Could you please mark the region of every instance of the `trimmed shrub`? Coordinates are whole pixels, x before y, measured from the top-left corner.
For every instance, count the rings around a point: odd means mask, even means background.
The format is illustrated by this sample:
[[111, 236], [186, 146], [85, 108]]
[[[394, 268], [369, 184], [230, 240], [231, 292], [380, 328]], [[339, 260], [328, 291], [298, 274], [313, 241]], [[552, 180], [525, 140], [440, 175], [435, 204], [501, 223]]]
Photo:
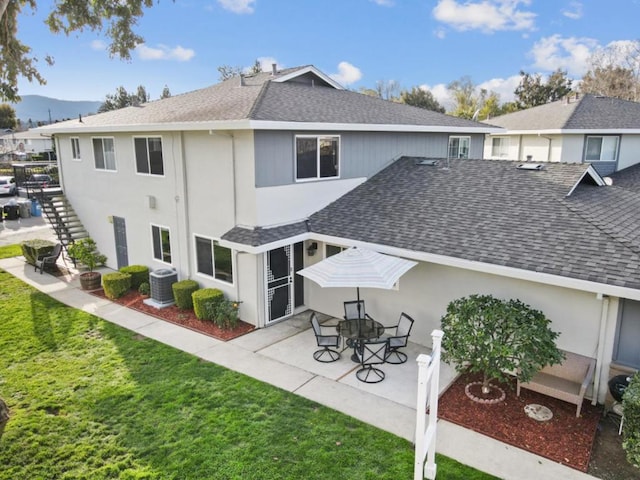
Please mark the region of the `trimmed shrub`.
[[217, 304], [224, 300], [224, 295], [221, 290], [212, 288], [205, 288], [193, 292], [192, 299], [194, 311], [197, 318], [203, 320], [214, 320], [215, 312], [215, 308]]
[[636, 373], [631, 379], [629, 386], [625, 390], [623, 397], [624, 422], [623, 435], [623, 447], [626, 453], [627, 459], [634, 466], [640, 468], [640, 373]]
[[223, 329], [232, 329], [238, 324], [238, 311], [240, 302], [233, 301], [225, 299], [216, 304], [213, 310], [214, 314], [214, 321], [219, 328]]
[[21, 247], [22, 253], [26, 260], [29, 264], [34, 265], [39, 255], [51, 254], [56, 244], [48, 240], [40, 239], [34, 239], [32, 240], [28, 240], [22, 243], [21, 242]]
[[173, 295], [177, 307], [184, 310], [192, 309], [193, 307], [192, 294], [199, 289], [199, 284], [194, 280], [182, 280], [172, 284]]
[[149, 267], [142, 265], [129, 265], [129, 266], [120, 267], [119, 271], [123, 273], [127, 273], [131, 275], [131, 288], [138, 290], [142, 283], [149, 283]]
[[104, 274], [102, 277], [102, 285], [106, 296], [111, 299], [115, 299], [120, 297], [126, 293], [131, 287], [131, 275], [126, 273], [118, 272]]
[[148, 282], [144, 282], [140, 284], [138, 288], [138, 292], [142, 295], [148, 296], [150, 293], [150, 283]]

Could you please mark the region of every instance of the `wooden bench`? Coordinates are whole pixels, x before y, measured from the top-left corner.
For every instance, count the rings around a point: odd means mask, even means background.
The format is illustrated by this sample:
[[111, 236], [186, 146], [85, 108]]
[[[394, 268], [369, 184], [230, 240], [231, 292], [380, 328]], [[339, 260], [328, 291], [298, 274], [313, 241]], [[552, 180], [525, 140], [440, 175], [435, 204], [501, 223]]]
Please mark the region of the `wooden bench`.
[[595, 368], [596, 360], [592, 358], [569, 352], [564, 352], [565, 360], [560, 364], [545, 367], [540, 371], [527, 383], [517, 382], [517, 395], [520, 396], [520, 389], [523, 388], [540, 393], [577, 405], [576, 417], [579, 417], [585, 393], [592, 380]]

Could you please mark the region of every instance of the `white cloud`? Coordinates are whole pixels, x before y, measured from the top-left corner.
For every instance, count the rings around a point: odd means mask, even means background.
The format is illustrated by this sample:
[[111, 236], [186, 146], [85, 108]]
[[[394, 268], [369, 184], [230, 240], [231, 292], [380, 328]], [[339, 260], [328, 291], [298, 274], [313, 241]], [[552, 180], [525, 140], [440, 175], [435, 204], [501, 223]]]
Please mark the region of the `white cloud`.
[[583, 14], [583, 6], [581, 2], [576, 1], [572, 1], [570, 4], [571, 10], [567, 9], [563, 10], [562, 13], [565, 17], [575, 20], [582, 18]]
[[143, 60], [173, 60], [183, 62], [188, 61], [195, 56], [195, 51], [191, 49], [187, 49], [180, 46], [172, 48], [165, 45], [159, 45], [156, 49], [143, 44], [142, 44], [135, 48], [139, 58]]
[[565, 38], [558, 34], [548, 37], [544, 37], [535, 43], [530, 53], [534, 60], [533, 67], [545, 71], [553, 71], [559, 69], [566, 70], [570, 76], [582, 76], [588, 69], [588, 64], [589, 58], [593, 52], [598, 47], [598, 43], [595, 39], [570, 37]]
[[432, 13], [436, 19], [459, 31], [472, 30], [478, 30], [488, 33], [503, 30], [530, 30], [534, 28], [535, 13], [517, 8], [521, 5], [529, 5], [531, 0], [490, 0], [459, 2], [455, 0], [439, 0]]
[[489, 92], [493, 91], [499, 95], [501, 103], [512, 102], [515, 98], [514, 91], [519, 84], [521, 79], [520, 75], [515, 75], [505, 79], [501, 78], [496, 78], [485, 81], [478, 85], [478, 88], [484, 88]]
[[93, 40], [90, 45], [91, 49], [99, 51], [104, 51], [107, 47], [107, 46], [105, 42], [101, 40]]
[[225, 9], [238, 14], [250, 14], [254, 12], [254, 5], [256, 0], [218, 0], [218, 3]]
[[424, 84], [419, 86], [420, 89], [431, 92], [440, 105], [444, 107], [447, 112], [453, 108], [454, 102], [450, 94], [446, 84], [438, 84], [431, 86]]
[[433, 33], [435, 37], [439, 39], [443, 39], [446, 37], [446, 33], [445, 29], [441, 28], [437, 28]]
[[395, 2], [392, 0], [369, 0], [372, 2], [377, 4], [377, 5], [390, 7], [393, 6], [394, 6]]
[[338, 73], [331, 74], [330, 77], [342, 85], [346, 86], [356, 82], [362, 78], [362, 74], [360, 69], [345, 61], [338, 63]]
[[273, 67], [271, 66], [276, 63], [276, 68], [279, 70], [283, 68], [283, 65], [279, 64], [277, 60], [273, 57], [258, 57], [257, 60], [260, 65], [263, 72], [271, 72]]

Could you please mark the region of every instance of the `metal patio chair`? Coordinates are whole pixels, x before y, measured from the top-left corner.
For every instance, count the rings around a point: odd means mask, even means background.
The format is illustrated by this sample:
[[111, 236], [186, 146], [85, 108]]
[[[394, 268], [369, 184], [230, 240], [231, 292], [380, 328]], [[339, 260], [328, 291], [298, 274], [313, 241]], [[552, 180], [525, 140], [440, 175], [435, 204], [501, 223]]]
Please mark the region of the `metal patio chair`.
[[367, 341], [365, 340], [358, 343], [357, 354], [360, 361], [361, 367], [356, 373], [356, 377], [361, 381], [367, 383], [378, 383], [385, 379], [385, 372], [375, 366], [384, 364], [388, 353], [389, 344], [387, 340], [378, 340]]
[[414, 321], [410, 316], [403, 312], [402, 311], [397, 325], [384, 328], [386, 329], [395, 330], [391, 333], [385, 334], [382, 338], [388, 340], [389, 344], [389, 350], [387, 355], [386, 362], [392, 364], [401, 364], [407, 362], [407, 355], [403, 352], [399, 351], [399, 349], [407, 346], [409, 335], [413, 325]]
[[54, 246], [53, 252], [47, 254], [39, 255], [35, 262], [35, 266], [34, 271], [40, 270], [41, 275], [47, 266], [55, 265], [62, 251], [62, 245], [59, 243]]
[[[340, 345], [340, 335], [336, 334], [335, 326], [331, 327], [327, 326], [323, 327], [319, 322], [314, 311], [309, 318], [316, 338], [317, 346], [322, 347], [313, 353], [313, 358], [317, 361], [324, 363], [328, 363], [336, 361], [340, 358], [341, 354], [337, 350]], [[334, 333], [329, 334], [325, 332], [330, 328]]]

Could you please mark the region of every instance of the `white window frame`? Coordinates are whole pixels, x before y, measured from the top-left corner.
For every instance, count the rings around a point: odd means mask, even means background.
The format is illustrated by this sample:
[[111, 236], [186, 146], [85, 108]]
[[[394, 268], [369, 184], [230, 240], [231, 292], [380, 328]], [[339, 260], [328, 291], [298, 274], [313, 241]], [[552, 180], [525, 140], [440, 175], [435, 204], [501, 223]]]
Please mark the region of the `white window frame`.
[[[133, 155], [135, 166], [136, 174], [145, 176], [164, 177], [165, 175], [164, 143], [162, 135], [150, 135], [146, 136], [133, 136], [132, 140], [133, 144]], [[161, 144], [162, 165], [162, 169], [163, 173], [161, 174], [151, 172], [151, 162], [149, 154], [149, 139], [159, 139]], [[146, 139], [146, 149], [147, 157], [146, 161], [148, 169], [148, 172], [140, 172], [138, 169], [138, 161], [136, 149], [136, 139]]]
[[80, 146], [79, 137], [70, 137], [70, 142], [72, 155], [71, 156], [72, 160], [79, 161], [81, 160]]
[[[92, 137], [91, 141], [94, 159], [94, 166], [95, 170], [107, 172], [117, 172], [117, 164], [115, 142], [115, 138], [106, 136], [101, 136], [97, 137]], [[107, 163], [107, 158], [105, 154], [104, 143], [105, 140], [110, 140], [113, 145], [113, 168], [108, 168]], [[100, 140], [102, 144], [102, 153], [105, 164], [103, 168], [97, 166], [96, 160], [95, 149], [95, 140]]]
[[[616, 135], [587, 135], [585, 141], [585, 145], [584, 162], [616, 162], [618, 158], [620, 145], [620, 136]], [[599, 159], [587, 159], [588, 148], [590, 139], [595, 139], [597, 138], [602, 140], [600, 148], [600, 152]], [[613, 159], [602, 159], [603, 148], [606, 139], [616, 139], [615, 148], [614, 152]]]
[[[468, 159], [470, 154], [471, 136], [457, 136], [449, 136], [448, 143], [447, 152], [448, 158], [453, 158]], [[453, 139], [458, 139], [458, 151], [456, 156], [451, 156], [451, 144]], [[461, 151], [464, 139], [468, 140], [467, 141], [467, 151], [466, 156], [461, 156]]]
[[[171, 235], [171, 230], [169, 227], [157, 224], [150, 224], [151, 228], [151, 250], [153, 258], [157, 261], [169, 265], [173, 265], [173, 259]], [[165, 258], [165, 252], [161, 251], [162, 258], [157, 258], [156, 255], [154, 240], [154, 228], [159, 228], [160, 240], [162, 240], [162, 231], [165, 230], [168, 232], [169, 238], [169, 255], [171, 258], [171, 262], [166, 262], [164, 258]], [[162, 251], [162, 241], [160, 247]]]
[[[339, 179], [341, 172], [341, 162], [342, 158], [341, 149], [341, 136], [333, 134], [315, 134], [313, 135], [295, 135], [294, 140], [294, 177], [296, 182], [323, 181]], [[305, 178], [298, 178], [297, 153], [297, 143], [299, 138], [316, 138], [316, 176]], [[337, 153], [338, 157], [337, 176], [323, 177], [320, 176], [320, 151], [319, 142], [323, 139], [334, 139], [338, 141]]]
[[[232, 282], [216, 277], [215, 245], [220, 243], [218, 239], [204, 235], [195, 234], [193, 235], [195, 271], [197, 275], [228, 285], [234, 285], [236, 276], [235, 251], [227, 247], [220, 247], [229, 249], [231, 253], [231, 270]], [[213, 271], [213, 275], [208, 275], [210, 274], [198, 270], [198, 260], [197, 239], [209, 240], [211, 248], [211, 254]]]
[[[503, 158], [507, 158], [509, 156], [510, 138], [508, 137], [491, 137], [492, 141], [491, 146], [491, 157]], [[497, 147], [495, 144], [496, 141], [499, 141]]]

